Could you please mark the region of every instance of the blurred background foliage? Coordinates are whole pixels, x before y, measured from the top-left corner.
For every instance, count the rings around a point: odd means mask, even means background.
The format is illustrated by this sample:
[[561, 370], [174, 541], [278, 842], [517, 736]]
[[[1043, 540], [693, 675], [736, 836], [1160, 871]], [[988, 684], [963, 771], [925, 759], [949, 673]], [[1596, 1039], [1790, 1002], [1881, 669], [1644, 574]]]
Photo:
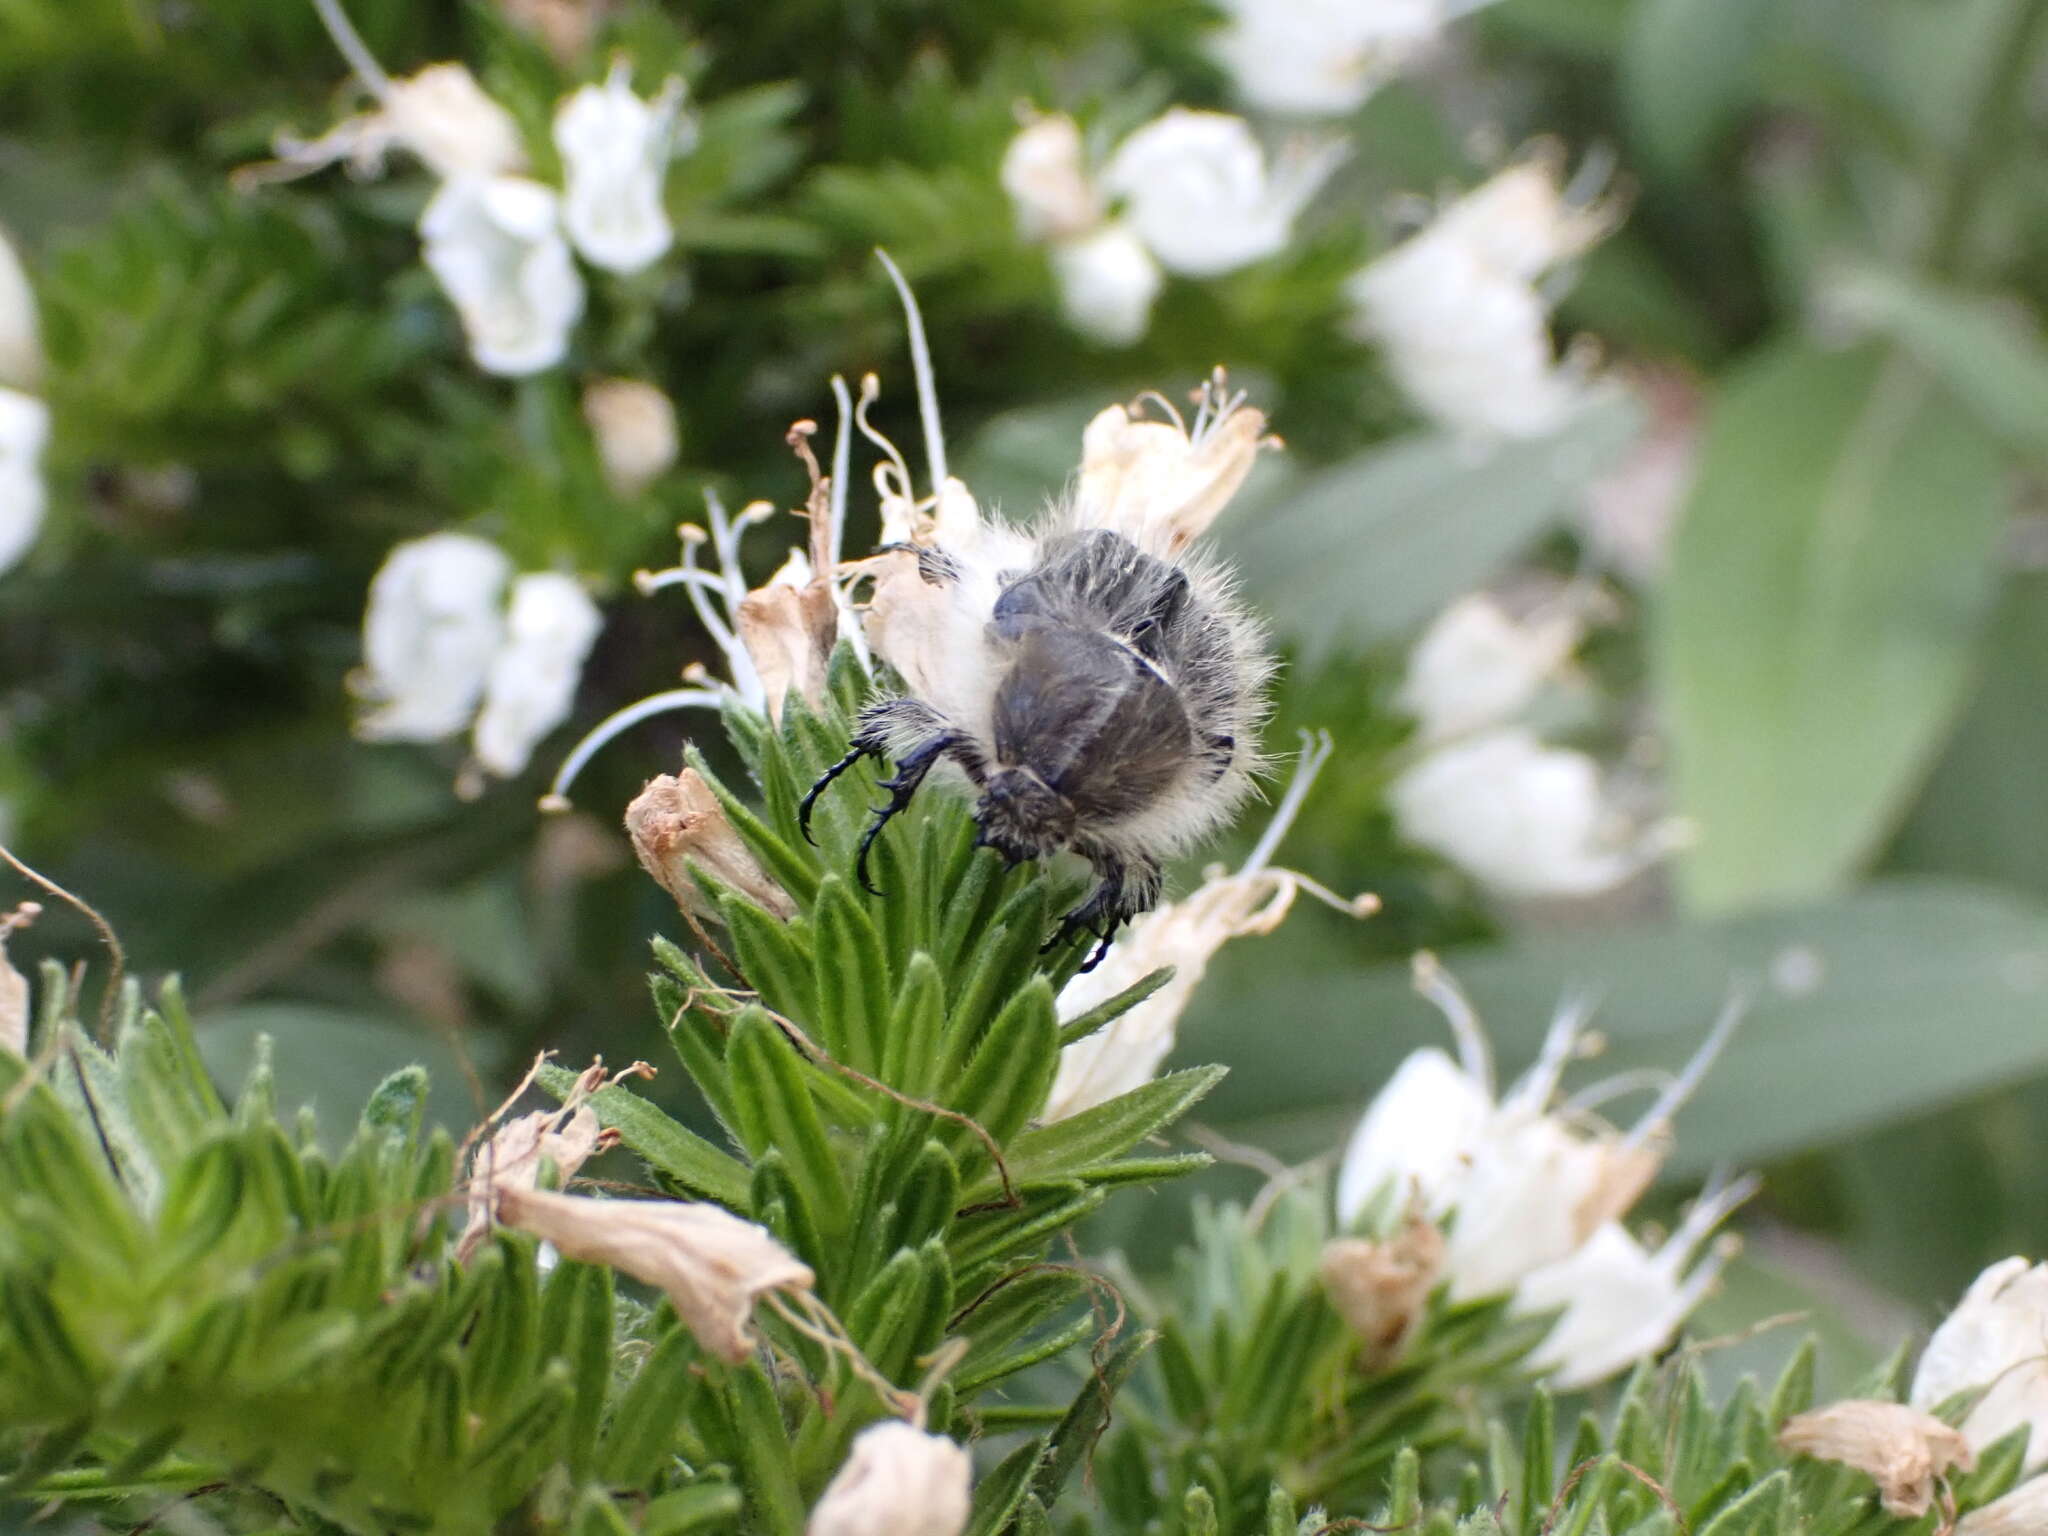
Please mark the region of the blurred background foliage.
[[[1338, 746], [1282, 857], [1335, 888], [1378, 890], [1386, 911], [1364, 925], [1316, 909], [1219, 957], [1176, 1058], [1232, 1067], [1203, 1113], [1218, 1133], [1292, 1159], [1327, 1154], [1397, 1059], [1440, 1028], [1406, 986], [1406, 956], [1438, 946], [1518, 1068], [1564, 992], [1591, 987], [1618, 1064], [1679, 1060], [1735, 985], [1754, 996], [1746, 1028], [1679, 1125], [1675, 1178], [1727, 1161], [1768, 1169], [1750, 1248], [1713, 1316], [1732, 1325], [1799, 1307], [1854, 1341], [1930, 1315], [1988, 1261], [2048, 1239], [2048, 363], [2045, 5], [2031, 0], [1501, 0], [1456, 21], [1439, 53], [1338, 124], [1354, 151], [1281, 254], [1218, 282], [1170, 282], [1140, 343], [1108, 348], [1061, 326], [1043, 252], [1019, 240], [996, 171], [1023, 102], [1069, 110], [1113, 139], [1173, 103], [1234, 109], [1199, 0], [977, 4], [592, 0], [594, 31], [558, 56], [521, 25], [533, 6], [352, 0], [354, 22], [392, 71], [461, 58], [543, 147], [552, 102], [624, 50], [643, 84], [683, 72], [702, 133], [667, 183], [678, 251], [646, 274], [600, 280], [564, 367], [515, 382], [479, 373], [409, 231], [429, 189], [417, 174], [230, 189], [280, 128], [315, 135], [348, 106], [344, 67], [310, 7], [271, 0], [0, 0], [0, 210], [39, 295], [53, 423], [51, 520], [26, 561], [0, 579], [0, 809], [10, 846], [109, 914], [141, 972], [182, 971], [216, 1069], [236, 1076], [258, 1030], [276, 1037], [280, 1092], [345, 1107], [406, 1058], [433, 1068], [437, 1118], [457, 1125], [537, 1048], [652, 1056], [644, 941], [677, 915], [628, 860], [616, 813], [646, 776], [675, 767], [689, 720], [647, 724], [598, 761], [565, 818], [534, 810], [566, 730], [522, 779], [458, 797], [459, 750], [354, 740], [348, 689], [368, 581], [392, 543], [455, 525], [483, 528], [526, 564], [565, 563], [598, 583], [608, 621], [580, 687], [577, 730], [712, 654], [681, 602], [635, 598], [630, 572], [666, 561], [705, 489], [796, 504], [804, 482], [782, 439], [793, 418], [830, 418], [829, 375], [884, 374], [883, 427], [916, 442], [898, 309], [870, 249], [886, 245], [920, 292], [959, 472], [984, 501], [1029, 511], [1068, 477], [1089, 415], [1146, 387], [1177, 394], [1224, 361], [1285, 437], [1217, 531], [1289, 655], [1272, 742], [1322, 726]], [[1529, 571], [1600, 576], [1606, 620], [1580, 658], [1591, 687], [1563, 734], [1641, 772], [1693, 828], [1689, 849], [1613, 893], [1577, 902], [1502, 902], [1397, 836], [1384, 794], [1411, 727], [1392, 701], [1408, 643], [1447, 601]], [[1632, 200], [1626, 224], [1584, 258], [1557, 314], [1627, 387], [1551, 436], [1478, 447], [1423, 425], [1339, 318], [1342, 280], [1414, 225], [1413, 195], [1471, 186], [1539, 136], [1611, 157]], [[676, 401], [683, 460], [641, 495], [609, 489], [576, 405], [584, 378], [646, 376]], [[1175, 1196], [1106, 1236], [1156, 1265], [1185, 1224]], [[93, 952], [85, 925], [53, 911], [33, 939], [65, 959]]]

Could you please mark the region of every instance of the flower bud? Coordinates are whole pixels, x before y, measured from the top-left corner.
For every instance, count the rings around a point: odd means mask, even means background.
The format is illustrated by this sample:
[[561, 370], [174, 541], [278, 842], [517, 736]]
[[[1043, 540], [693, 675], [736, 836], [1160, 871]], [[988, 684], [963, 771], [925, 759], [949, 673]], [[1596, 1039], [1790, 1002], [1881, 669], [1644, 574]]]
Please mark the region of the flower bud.
[[604, 379], [588, 384], [582, 396], [582, 412], [593, 434], [602, 467], [614, 492], [624, 498], [635, 497], [675, 464], [679, 454], [679, 434], [674, 404], [663, 391], [651, 384], [629, 379]]
[[961, 1536], [971, 1513], [971, 1458], [965, 1449], [946, 1437], [929, 1434], [905, 1422], [894, 1420], [874, 1424], [855, 1437], [848, 1455], [814, 1506], [806, 1526], [806, 1536]]
[[2026, 1462], [2032, 1468], [2048, 1461], [2048, 1265], [2030, 1265], [2026, 1258], [2014, 1257], [1988, 1267], [1932, 1335], [1916, 1369], [1909, 1400], [1915, 1408], [1930, 1411], [1961, 1392], [1983, 1390], [1960, 1427], [1972, 1447], [1980, 1451], [2024, 1423], [2031, 1429]]
[[1961, 1433], [1939, 1420], [1905, 1405], [1886, 1401], [1848, 1400], [1790, 1418], [1779, 1432], [1778, 1443], [1788, 1453], [1844, 1464], [1870, 1475], [1877, 1484], [1885, 1511], [1909, 1520], [1926, 1514], [1933, 1502], [1935, 1480], [1953, 1466], [1967, 1472], [1975, 1467], [1975, 1453]]
[[828, 663], [837, 637], [838, 610], [829, 574], [814, 575], [807, 557], [794, 550], [785, 565], [762, 587], [750, 592], [738, 605], [735, 627], [762, 684], [770, 719], [779, 719], [785, 698], [793, 689], [808, 703], [815, 705], [823, 700]]
[[679, 776], [662, 775], [649, 782], [627, 808], [625, 823], [641, 865], [685, 911], [701, 919], [717, 920], [718, 914], [696, 874], [697, 870], [780, 919], [788, 920], [797, 910], [786, 891], [766, 873], [734, 828], [710, 785], [695, 769], [685, 768]]
[[4, 232], [0, 230], [0, 387], [16, 390], [33, 389], [39, 381], [43, 365], [36, 301], [20, 259]]
[[414, 154], [439, 176], [499, 176], [524, 168], [525, 157], [518, 127], [509, 112], [486, 94], [465, 66], [452, 62], [427, 66], [411, 77], [394, 79], [382, 110], [383, 126], [391, 139]]
[[1049, 258], [1059, 290], [1062, 313], [1069, 324], [1084, 335], [1110, 346], [1129, 346], [1142, 337], [1148, 327], [1151, 310], [1165, 279], [1155, 259], [1127, 225], [1120, 221], [1106, 224], [1091, 232], [1053, 245]]
[[643, 1200], [610, 1200], [525, 1189], [512, 1185], [498, 1190], [499, 1216], [504, 1222], [553, 1243], [564, 1258], [610, 1266], [665, 1293], [679, 1317], [706, 1351], [734, 1365], [746, 1359], [758, 1343], [750, 1328], [752, 1308], [760, 1295], [778, 1289], [811, 1289], [815, 1275], [762, 1228], [710, 1203]]
[[1179, 423], [1134, 418], [1123, 405], [1112, 406], [1099, 413], [1085, 429], [1076, 503], [1077, 517], [1087, 526], [1113, 529], [1146, 548], [1174, 555], [1207, 530], [1247, 478], [1260, 449], [1271, 441], [1264, 434], [1265, 414], [1231, 396], [1220, 370], [1203, 388], [1201, 407], [1192, 431]]
[[1383, 1241], [1343, 1237], [1324, 1244], [1319, 1271], [1332, 1306], [1365, 1343], [1369, 1362], [1377, 1366], [1395, 1361], [1426, 1309], [1428, 1298], [1443, 1273], [1446, 1249], [1442, 1231], [1419, 1214], [1410, 1214], [1393, 1236]]
[[29, 925], [42, 910], [36, 902], [23, 902], [12, 912], [0, 917], [0, 1049], [19, 1057], [26, 1055], [31, 1014], [31, 994], [28, 981], [13, 965], [7, 953], [7, 940], [10, 934]]
[[521, 177], [464, 175], [447, 180], [422, 212], [419, 225], [425, 263], [457, 309], [478, 367], [505, 376], [526, 376], [557, 365], [566, 353], [570, 334], [584, 307], [585, 288], [557, 224], [558, 200], [553, 190]]

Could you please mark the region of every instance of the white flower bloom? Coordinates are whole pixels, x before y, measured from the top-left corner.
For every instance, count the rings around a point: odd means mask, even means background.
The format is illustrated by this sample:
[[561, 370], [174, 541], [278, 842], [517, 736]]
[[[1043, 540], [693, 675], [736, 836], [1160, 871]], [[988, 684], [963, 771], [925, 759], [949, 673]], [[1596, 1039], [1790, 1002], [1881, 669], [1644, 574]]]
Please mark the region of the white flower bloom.
[[1085, 234], [1055, 244], [1048, 255], [1059, 291], [1063, 318], [1078, 332], [1108, 346], [1128, 346], [1142, 337], [1148, 327], [1151, 311], [1164, 281], [1160, 266], [1126, 222], [1113, 220]]
[[39, 381], [43, 364], [36, 299], [14, 247], [0, 229], [0, 388], [31, 389]]
[[1264, 413], [1245, 405], [1242, 393], [1233, 394], [1220, 367], [1205, 383], [1192, 429], [1175, 416], [1171, 423], [1137, 417], [1121, 404], [1104, 409], [1085, 428], [1074, 515], [1083, 525], [1119, 531], [1142, 548], [1176, 556], [1209, 527], [1248, 477], [1260, 449], [1270, 445]]
[[960, 1536], [970, 1519], [972, 1464], [967, 1450], [946, 1437], [930, 1434], [898, 1419], [874, 1424], [855, 1437], [846, 1459], [822, 1493], [806, 1524], [806, 1536]]
[[1432, 224], [1353, 276], [1347, 291], [1355, 306], [1354, 333], [1383, 347], [1389, 369], [1421, 410], [1447, 428], [1490, 437], [1536, 437], [1554, 431], [1589, 398], [1593, 387], [1583, 368], [1569, 361], [1560, 366], [1550, 337], [1547, 304], [1535, 281], [1550, 268], [1584, 251], [1610, 231], [1618, 218], [1612, 202], [1571, 201], [1559, 184], [1555, 157], [1533, 157], [1507, 170], [1446, 209]]
[[550, 189], [524, 178], [461, 176], [447, 180], [423, 211], [419, 226], [426, 264], [458, 310], [476, 362], [487, 371], [516, 377], [556, 366], [566, 354], [570, 333], [583, 310], [584, 285], [557, 224], [557, 198]]
[[1612, 811], [1604, 797], [1597, 763], [1582, 752], [1545, 746], [1525, 727], [1505, 727], [1440, 747], [1403, 772], [1389, 789], [1388, 802], [1403, 838], [1447, 858], [1502, 895], [1529, 898], [1591, 895], [1610, 889], [1647, 867], [1668, 845], [1668, 828], [1641, 829]]
[[1194, 277], [1219, 276], [1279, 252], [1291, 237], [1293, 221], [1347, 152], [1341, 142], [1290, 145], [1273, 167], [1245, 121], [1234, 116], [1175, 107], [1131, 135], [1118, 148], [1104, 175], [1104, 189], [1125, 201], [1127, 217], [1136, 234], [1168, 270]]
[[594, 437], [601, 463], [613, 491], [625, 498], [638, 495], [676, 463], [681, 442], [674, 405], [667, 395], [653, 384], [627, 379], [602, 379], [587, 385], [582, 398], [582, 411]]
[[1380, 86], [1399, 73], [1436, 40], [1446, 19], [1446, 0], [1218, 0], [1229, 21], [1211, 41], [1211, 52], [1230, 74], [1240, 99], [1259, 110], [1304, 116], [1344, 116], [1356, 110]]
[[763, 1228], [713, 1204], [659, 1200], [613, 1200], [538, 1191], [514, 1183], [497, 1189], [499, 1219], [554, 1244], [564, 1258], [610, 1266], [663, 1291], [705, 1351], [733, 1364], [746, 1360], [756, 1345], [750, 1315], [759, 1296], [777, 1290], [810, 1290], [815, 1275]]
[[652, 101], [643, 101], [632, 91], [629, 65], [622, 59], [615, 63], [603, 85], [584, 86], [569, 97], [556, 112], [552, 133], [565, 168], [564, 224], [578, 251], [597, 267], [624, 274], [640, 271], [665, 254], [674, 240], [662, 198], [669, 160], [694, 141], [694, 126], [682, 114], [684, 83], [673, 76]]
[[1576, 614], [1560, 610], [1528, 621], [1516, 621], [1494, 598], [1480, 592], [1461, 598], [1441, 613], [1413, 648], [1397, 703], [1418, 720], [1420, 741], [1435, 744], [1505, 722], [1520, 713], [1571, 656], [1582, 630]]
[[395, 546], [371, 584], [364, 626], [364, 667], [354, 686], [372, 708], [357, 722], [357, 733], [366, 739], [431, 741], [453, 735], [467, 725], [482, 693], [503, 633], [501, 597], [512, 568], [506, 556], [488, 541], [459, 533], [442, 533]]
[[1979, 1452], [2020, 1425], [2029, 1426], [2028, 1467], [2048, 1464], [2048, 1265], [2030, 1265], [2026, 1258], [2012, 1257], [1986, 1269], [1932, 1335], [1918, 1365], [1909, 1398], [1914, 1407], [1929, 1411], [1961, 1392], [1985, 1389], [1960, 1427], [1972, 1446]]
[[1232, 937], [1269, 933], [1279, 926], [1302, 889], [1357, 917], [1378, 910], [1377, 897], [1363, 896], [1347, 902], [1296, 872], [1270, 867], [1270, 861], [1332, 749], [1328, 739], [1313, 744], [1306, 739], [1295, 777], [1256, 848], [1236, 873], [1210, 869], [1202, 886], [1178, 902], [1166, 903], [1133, 920], [1096, 969], [1073, 976], [1059, 995], [1060, 1012], [1069, 1020], [1101, 1005], [1163, 967], [1175, 972], [1163, 986], [1101, 1029], [1064, 1047], [1041, 1120], [1053, 1122], [1089, 1109], [1150, 1082], [1175, 1042], [1178, 1022], [1216, 951]]
[[1554, 1388], [1568, 1392], [1598, 1382], [1663, 1349], [1712, 1287], [1725, 1261], [1718, 1253], [1693, 1262], [1716, 1228], [1755, 1190], [1753, 1179], [1702, 1194], [1679, 1228], [1655, 1250], [1647, 1249], [1615, 1222], [1605, 1223], [1572, 1255], [1525, 1277], [1515, 1292], [1515, 1309], [1529, 1315], [1563, 1308], [1556, 1326], [1530, 1358], [1531, 1367], [1547, 1372]]
[[39, 534], [47, 508], [47, 494], [40, 461], [50, 433], [49, 408], [37, 397], [0, 386], [0, 573], [8, 571], [24, 556]]
[[505, 778], [522, 772], [536, 744], [568, 717], [584, 661], [603, 624], [601, 612], [580, 583], [569, 575], [543, 572], [523, 575], [513, 584], [503, 644], [492, 661], [472, 740], [477, 759], [486, 770]]
[[1065, 241], [1085, 234], [1097, 226], [1104, 212], [1104, 199], [1088, 176], [1080, 128], [1071, 117], [1064, 114], [1038, 115], [1017, 133], [1006, 150], [1000, 171], [1000, 181], [1016, 209], [1019, 233], [1027, 240]]
[[2048, 1529], [2048, 1477], [2032, 1477], [1991, 1503], [1964, 1516], [1954, 1527], [1954, 1536], [2039, 1536]]
[[1627, 1080], [1592, 1087], [1561, 1108], [1556, 1103], [1564, 1069], [1580, 1051], [1585, 1009], [1561, 1008], [1531, 1069], [1496, 1100], [1490, 1046], [1467, 999], [1430, 955], [1416, 957], [1416, 986], [1443, 1012], [1459, 1043], [1459, 1062], [1432, 1046], [1412, 1053], [1375, 1098], [1346, 1148], [1337, 1179], [1336, 1202], [1340, 1223], [1354, 1224], [1383, 1191], [1448, 1227], [1445, 1269], [1457, 1299], [1505, 1293], [1531, 1272], [1568, 1257], [1604, 1224], [1623, 1216], [1656, 1175], [1672, 1117], [1697, 1086], [1740, 1018], [1737, 1009], [1726, 1010], [1701, 1048], [1628, 1133], [1614, 1131], [1589, 1115], [1588, 1106], [1627, 1087]]
[[355, 174], [367, 176], [380, 172], [386, 157], [397, 148], [411, 153], [439, 177], [496, 177], [524, 170], [526, 161], [518, 125], [511, 115], [483, 91], [465, 65], [448, 62], [428, 66], [412, 76], [394, 78], [384, 85], [378, 106], [346, 120], [315, 140], [305, 141], [281, 134], [275, 142], [276, 163], [246, 167], [237, 176], [243, 182], [288, 179], [346, 160]]

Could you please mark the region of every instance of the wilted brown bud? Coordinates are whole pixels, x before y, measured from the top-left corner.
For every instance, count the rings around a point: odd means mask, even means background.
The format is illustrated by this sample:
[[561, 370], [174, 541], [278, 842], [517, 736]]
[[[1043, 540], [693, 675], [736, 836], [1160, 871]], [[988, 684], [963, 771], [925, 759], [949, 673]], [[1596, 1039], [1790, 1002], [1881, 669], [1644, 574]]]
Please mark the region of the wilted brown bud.
[[6, 940], [13, 931], [28, 926], [41, 911], [40, 904], [31, 901], [21, 903], [13, 912], [0, 916], [0, 1048], [19, 1056], [26, 1056], [31, 1008], [30, 988], [27, 979], [11, 964], [6, 951]]
[[1846, 1400], [1789, 1419], [1778, 1434], [1779, 1445], [1788, 1452], [1851, 1466], [1870, 1475], [1877, 1483], [1884, 1508], [1895, 1517], [1914, 1518], [1925, 1514], [1932, 1505], [1935, 1479], [1953, 1466], [1969, 1472], [1975, 1465], [1975, 1455], [1961, 1433], [1940, 1420], [1903, 1404], [1871, 1400]]
[[506, 1223], [553, 1243], [564, 1258], [611, 1266], [665, 1293], [683, 1322], [707, 1351], [733, 1364], [745, 1360], [757, 1343], [749, 1325], [756, 1298], [774, 1289], [811, 1289], [815, 1275], [762, 1228], [712, 1204], [648, 1200], [609, 1200], [508, 1187], [498, 1192], [499, 1216]]
[[602, 467], [613, 490], [622, 497], [636, 496], [675, 463], [679, 454], [679, 434], [674, 405], [661, 389], [642, 381], [607, 378], [587, 385], [582, 398], [582, 411], [594, 437]]
[[765, 871], [733, 827], [711, 787], [697, 771], [686, 767], [679, 776], [663, 775], [649, 782], [627, 808], [625, 824], [641, 865], [687, 912], [701, 919], [716, 920], [718, 915], [691, 866], [782, 920], [790, 918], [797, 909], [787, 893]]
[[837, 609], [829, 573], [813, 574], [810, 563], [801, 553], [795, 553], [766, 585], [747, 594], [737, 607], [737, 632], [760, 679], [771, 719], [779, 719], [784, 699], [792, 689], [811, 705], [823, 700], [828, 662], [837, 637]]
[[806, 1525], [807, 1536], [960, 1536], [971, 1513], [971, 1460], [968, 1452], [950, 1439], [925, 1432], [906, 1422], [892, 1420], [872, 1425], [854, 1439], [847, 1458], [819, 1498]]
[[469, 1219], [455, 1249], [458, 1259], [466, 1260], [487, 1236], [503, 1195], [508, 1189], [537, 1190], [543, 1163], [552, 1163], [560, 1180], [566, 1183], [587, 1160], [606, 1145], [606, 1134], [587, 1105], [568, 1110], [538, 1111], [505, 1124], [473, 1155], [468, 1199]]
[[1410, 1214], [1392, 1237], [1382, 1241], [1354, 1238], [1339, 1238], [1326, 1243], [1320, 1261], [1320, 1275], [1333, 1307], [1365, 1342], [1370, 1362], [1383, 1363], [1396, 1359], [1423, 1315], [1430, 1295], [1443, 1271], [1446, 1244], [1440, 1230], [1420, 1214]]

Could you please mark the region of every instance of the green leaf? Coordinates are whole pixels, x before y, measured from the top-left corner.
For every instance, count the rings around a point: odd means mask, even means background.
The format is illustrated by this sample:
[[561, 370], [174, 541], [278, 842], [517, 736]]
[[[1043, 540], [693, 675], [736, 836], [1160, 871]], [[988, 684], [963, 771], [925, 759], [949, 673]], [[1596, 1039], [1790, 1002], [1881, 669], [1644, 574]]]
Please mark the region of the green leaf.
[[1485, 582], [1552, 527], [1582, 489], [1615, 463], [1640, 431], [1641, 409], [1618, 392], [1591, 404], [1551, 437], [1480, 445], [1450, 434], [1418, 434], [1382, 445], [1240, 509], [1223, 525], [1223, 542], [1242, 567], [1247, 588], [1308, 661], [1362, 649], [1410, 631], [1458, 596]]
[[798, 1536], [804, 1522], [804, 1505], [796, 1483], [788, 1436], [774, 1388], [757, 1364], [751, 1363], [730, 1373], [725, 1395], [744, 1490], [755, 1527], [768, 1536]]
[[1032, 1440], [1014, 1450], [992, 1471], [979, 1480], [974, 1490], [972, 1518], [965, 1536], [995, 1536], [1008, 1527], [1044, 1454], [1044, 1441]]
[[1697, 835], [1680, 873], [1691, 904], [1706, 912], [1827, 895], [1852, 875], [1900, 814], [1959, 704], [1994, 582], [1993, 553], [2007, 510], [2000, 455], [1983, 431], [1909, 364], [1869, 350], [1833, 355], [1782, 342], [1731, 380], [1713, 414], [1654, 639], [1672, 731], [1677, 796]]
[[1175, 967], [1167, 966], [1156, 969], [1112, 997], [1060, 1024], [1059, 1043], [1063, 1048], [1098, 1031], [1132, 1009], [1170, 982], [1175, 974]]
[[1008, 1160], [1013, 1181], [1065, 1175], [1106, 1162], [1186, 1113], [1228, 1075], [1228, 1068], [1219, 1065], [1174, 1072], [1099, 1105], [1046, 1126], [1024, 1132], [1015, 1141]]
[[760, 1009], [751, 1007], [738, 1016], [726, 1051], [735, 1107], [750, 1151], [757, 1156], [774, 1147], [787, 1160], [792, 1181], [808, 1204], [810, 1224], [824, 1236], [844, 1232], [848, 1215], [843, 1178], [810, 1093], [809, 1069], [780, 1030]]
[[740, 1489], [731, 1486], [706, 1483], [665, 1494], [649, 1503], [638, 1525], [639, 1536], [685, 1536], [691, 1532], [724, 1528], [737, 1518], [744, 1504], [744, 1497]]
[[1107, 1427], [1114, 1398], [1157, 1336], [1149, 1332], [1137, 1332], [1123, 1339], [1081, 1387], [1070, 1408], [1047, 1438], [1046, 1451], [1032, 1480], [1032, 1494], [1049, 1507]]
[[[1574, 1083], [1636, 1068], [1675, 1069], [1692, 1054], [1734, 985], [1747, 981], [1756, 991], [1732, 1044], [1677, 1119], [1672, 1169], [1690, 1175], [1722, 1162], [1749, 1163], [1846, 1137], [2048, 1071], [2048, 1036], [2039, 1025], [2048, 983], [2048, 905], [1956, 881], [1890, 880], [1835, 902], [1708, 922], [1639, 924], [1446, 952], [1442, 959], [1470, 995], [1497, 1048], [1503, 1081], [1532, 1060], [1561, 998], [1591, 989], [1601, 1001], [1595, 1022], [1610, 1050]], [[1212, 971], [1202, 1009], [1187, 1020], [1188, 1048], [1226, 1050], [1253, 1009], [1288, 1019], [1289, 1050], [1248, 1053], [1206, 1106], [1205, 1118], [1224, 1133], [1294, 1161], [1340, 1148], [1367, 1102], [1410, 1049], [1447, 1042], [1442, 1018], [1413, 992], [1407, 965], [1358, 965], [1339, 940], [1300, 929], [1264, 941], [1281, 948], [1253, 972], [1226, 965]], [[1273, 977], [1291, 972], [1314, 980], [1276, 991]]]
[[[617, 1130], [624, 1145], [666, 1177], [691, 1193], [708, 1198], [744, 1214], [747, 1209], [750, 1174], [744, 1165], [622, 1085], [602, 1088], [587, 1101], [603, 1127]], [[552, 1065], [543, 1065], [535, 1079], [543, 1089], [559, 1098], [565, 1096], [579, 1075]]]
[[[1043, 1105], [1057, 1064], [1057, 1020], [1053, 988], [1040, 976], [1012, 996], [987, 1031], [956, 1087], [947, 1094], [949, 1105], [979, 1124], [999, 1147], [1005, 1146]], [[975, 1160], [984, 1145], [964, 1125], [946, 1121], [940, 1133], [954, 1151]]]
[[1619, 76], [1624, 106], [1646, 155], [1672, 176], [1696, 171], [1750, 105], [1757, 88], [1757, 63], [1772, 12], [1770, 0], [1646, 0], [1636, 7], [1621, 55]]
[[1825, 283], [1818, 298], [1830, 314], [1883, 332], [1938, 378], [1987, 428], [2037, 460], [2048, 463], [2048, 340], [2043, 337], [2038, 319], [2022, 299], [1968, 293], [1897, 271], [1862, 266]]
[[892, 989], [889, 965], [878, 933], [849, 882], [835, 875], [822, 879], [813, 913], [814, 1013], [826, 1044], [837, 1059], [870, 1074], [880, 1063]]

